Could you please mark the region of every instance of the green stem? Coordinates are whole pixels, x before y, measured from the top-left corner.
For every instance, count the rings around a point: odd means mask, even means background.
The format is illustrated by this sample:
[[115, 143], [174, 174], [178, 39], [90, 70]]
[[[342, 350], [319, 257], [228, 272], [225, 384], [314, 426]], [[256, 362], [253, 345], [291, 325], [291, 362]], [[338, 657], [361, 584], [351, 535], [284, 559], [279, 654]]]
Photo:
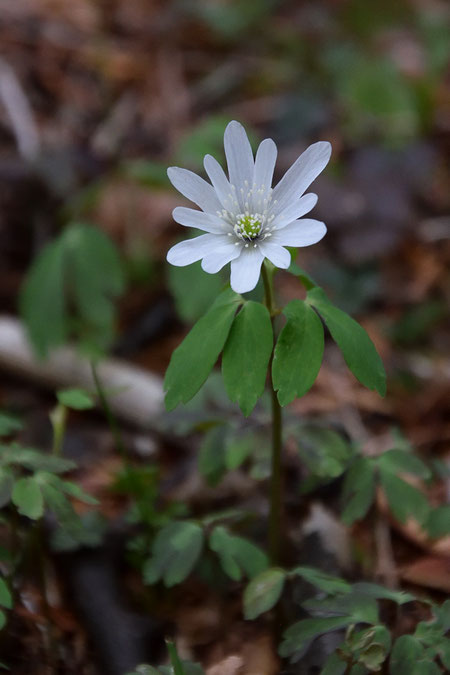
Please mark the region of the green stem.
[[[269, 526], [268, 530], [269, 536], [269, 555], [273, 565], [280, 564], [283, 511], [283, 502], [282, 498], [283, 490], [282, 461], [282, 410], [273, 386], [272, 371], [273, 351], [269, 365], [272, 406], [272, 448], [271, 463], [270, 496]], [[272, 272], [263, 263], [262, 274], [265, 291], [265, 304], [270, 314], [273, 328], [274, 328], [274, 318], [277, 313], [274, 303], [274, 296], [272, 278]]]
[[264, 285], [265, 297], [265, 304], [269, 312], [272, 319], [276, 311], [274, 300], [273, 281], [273, 268], [271, 271], [264, 260], [262, 267], [262, 276]]
[[53, 429], [53, 440], [52, 453], [56, 456], [60, 456], [62, 449], [66, 427], [67, 415], [67, 409], [63, 404], [58, 404], [50, 414], [50, 419]]
[[172, 641], [166, 640], [166, 644], [169, 654], [172, 666], [174, 671], [174, 675], [185, 675], [185, 671], [183, 667], [182, 663], [180, 659], [175, 645]]

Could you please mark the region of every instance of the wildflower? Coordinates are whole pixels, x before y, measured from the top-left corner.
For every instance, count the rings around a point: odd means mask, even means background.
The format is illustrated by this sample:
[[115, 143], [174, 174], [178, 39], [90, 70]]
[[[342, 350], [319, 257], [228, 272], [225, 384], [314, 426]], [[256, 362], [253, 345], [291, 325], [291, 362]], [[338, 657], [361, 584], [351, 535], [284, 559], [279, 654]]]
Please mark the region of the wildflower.
[[332, 146], [327, 142], [317, 142], [306, 149], [275, 187], [271, 187], [277, 152], [276, 144], [270, 138], [262, 141], [254, 158], [245, 130], [239, 122], [231, 121], [225, 130], [224, 145], [228, 168], [228, 178], [217, 161], [210, 154], [204, 157], [204, 166], [211, 184], [189, 170], [173, 167], [168, 169], [169, 179], [178, 191], [200, 207], [201, 211], [182, 207], [174, 208], [173, 218], [179, 224], [201, 230], [207, 233], [181, 242], [171, 248], [167, 255], [168, 262], [176, 266], [185, 266], [202, 259], [202, 269], [209, 273], [216, 273], [231, 261], [231, 287], [238, 293], [250, 292], [258, 282], [262, 263], [266, 257], [277, 267], [285, 269], [290, 266], [290, 253], [284, 246], [309, 246], [321, 240], [326, 232], [326, 225], [318, 220], [301, 218], [317, 204], [317, 194], [303, 194], [329, 161]]

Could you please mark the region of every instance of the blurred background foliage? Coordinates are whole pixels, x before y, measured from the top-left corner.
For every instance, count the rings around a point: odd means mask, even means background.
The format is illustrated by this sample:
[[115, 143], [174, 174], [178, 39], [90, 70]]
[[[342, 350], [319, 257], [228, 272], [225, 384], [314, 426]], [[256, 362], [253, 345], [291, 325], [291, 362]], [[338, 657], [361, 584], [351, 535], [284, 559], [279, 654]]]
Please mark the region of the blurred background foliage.
[[[441, 220], [449, 206], [445, 157], [448, 146], [450, 24], [447, 4], [438, 0], [367, 1], [363, 0], [259, 0], [248, 4], [232, 0], [140, 0], [99, 2], [80, 0], [75, 5], [64, 0], [18, 1], [3, 8], [0, 21], [4, 82], [10, 68], [22, 95], [11, 99], [6, 85], [0, 110], [2, 172], [6, 181], [1, 210], [13, 214], [0, 231], [2, 270], [14, 272], [13, 289], [21, 282], [16, 269], [26, 270], [32, 258], [60, 228], [79, 220], [97, 224], [122, 247], [130, 288], [152, 288], [156, 296], [163, 291], [166, 277], [180, 317], [189, 323], [198, 317], [216, 294], [220, 281], [195, 268], [162, 270], [166, 248], [182, 233], [171, 222], [170, 210], [181, 201], [168, 184], [166, 166], [174, 163], [202, 172], [202, 157], [208, 152], [223, 160], [223, 129], [231, 117], [245, 123], [254, 144], [270, 135], [280, 146], [278, 178], [310, 141], [329, 138], [334, 148], [332, 164], [314, 186], [321, 196], [315, 215], [328, 223], [329, 235], [318, 251], [301, 251], [310, 269], [345, 309], [358, 312], [379, 302], [382, 294], [401, 295], [402, 279], [380, 280], [379, 261], [415, 239], [427, 245], [441, 241], [449, 222]], [[437, 308], [442, 299], [419, 293], [412, 282], [402, 289], [408, 303], [422, 302], [421, 321], [433, 327], [441, 318]], [[148, 293], [136, 294], [129, 313], [139, 313], [148, 300]], [[2, 297], [11, 308], [11, 294], [3, 291]]]

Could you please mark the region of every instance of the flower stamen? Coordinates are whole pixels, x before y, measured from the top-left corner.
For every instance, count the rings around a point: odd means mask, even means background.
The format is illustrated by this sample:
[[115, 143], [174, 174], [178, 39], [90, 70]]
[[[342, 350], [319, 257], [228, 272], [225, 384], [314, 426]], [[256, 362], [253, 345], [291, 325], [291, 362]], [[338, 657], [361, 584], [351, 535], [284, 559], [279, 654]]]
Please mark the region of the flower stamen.
[[248, 210], [244, 213], [238, 214], [235, 221], [234, 230], [236, 234], [240, 239], [251, 240], [257, 239], [262, 230], [264, 218], [261, 214], [250, 214]]

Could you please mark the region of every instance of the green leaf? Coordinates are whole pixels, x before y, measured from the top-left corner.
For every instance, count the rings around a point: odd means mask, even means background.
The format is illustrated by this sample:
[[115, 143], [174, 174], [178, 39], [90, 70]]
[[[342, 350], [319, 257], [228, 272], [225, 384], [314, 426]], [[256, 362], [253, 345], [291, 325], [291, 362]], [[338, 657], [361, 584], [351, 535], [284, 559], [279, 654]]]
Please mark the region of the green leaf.
[[450, 534], [450, 505], [446, 504], [436, 508], [431, 511], [426, 522], [425, 527], [430, 537], [435, 538], [439, 538]]
[[242, 578], [242, 571], [240, 565], [233, 555], [232, 551], [228, 549], [231, 537], [223, 527], [216, 527], [209, 539], [209, 547], [218, 554], [223, 571], [232, 579], [238, 581]]
[[146, 583], [153, 584], [162, 579], [166, 586], [170, 587], [181, 582], [189, 576], [198, 560], [203, 546], [203, 531], [201, 527], [193, 522], [172, 522], [157, 533], [152, 549], [152, 557], [145, 563], [143, 572]]
[[67, 335], [65, 288], [65, 264], [64, 243], [62, 239], [58, 239], [46, 246], [34, 261], [26, 277], [20, 296], [20, 311], [25, 322], [33, 345], [39, 357], [44, 358], [50, 349], [63, 343]]
[[362, 651], [359, 656], [358, 662], [363, 665], [371, 672], [379, 672], [381, 666], [387, 658], [391, 644], [391, 638], [389, 630], [382, 624], [377, 626], [373, 626], [361, 632], [360, 636], [360, 640], [364, 643], [361, 647]]
[[20, 514], [34, 520], [40, 519], [43, 515], [44, 511], [44, 502], [40, 486], [35, 477], [27, 477], [18, 480], [15, 484], [12, 494], [12, 501], [17, 507]]
[[390, 507], [395, 518], [404, 524], [409, 517], [413, 517], [421, 524], [425, 522], [430, 512], [430, 506], [425, 496], [421, 491], [384, 468], [380, 468], [380, 481], [387, 498]]
[[286, 405], [296, 398], [304, 395], [313, 385], [322, 363], [324, 344], [323, 327], [316, 313], [304, 302], [300, 300], [293, 300], [285, 307], [284, 311], [287, 321], [280, 334], [275, 349], [272, 370], [274, 388], [278, 393], [278, 400], [282, 406]]
[[209, 540], [209, 547], [218, 554], [224, 572], [232, 579], [238, 581], [241, 579], [243, 571], [250, 579], [255, 577], [266, 569], [268, 565], [268, 557], [256, 545], [244, 538], [232, 535], [222, 526], [218, 526], [214, 528]]
[[380, 668], [386, 659], [386, 651], [383, 645], [377, 644], [372, 644], [360, 655], [359, 660], [361, 664], [371, 672], [380, 672]]
[[403, 635], [396, 640], [391, 653], [390, 662], [390, 671], [391, 675], [404, 675], [407, 673], [413, 675], [421, 675], [428, 672], [426, 662], [423, 660], [425, 655], [425, 649], [417, 639], [410, 635]]
[[341, 659], [340, 655], [336, 651], [328, 657], [328, 658], [323, 669], [321, 670], [320, 675], [345, 675], [347, 668], [347, 663]]
[[0, 509], [4, 506], [10, 501], [12, 492], [14, 485], [14, 475], [12, 471], [7, 467], [0, 467]]
[[67, 494], [76, 499], [90, 505], [98, 505], [99, 501], [95, 498], [87, 493], [78, 485], [72, 482], [65, 481], [61, 481], [60, 484], [61, 489]]
[[343, 485], [342, 494], [342, 501], [345, 506], [341, 516], [342, 521], [346, 524], [350, 525], [357, 520], [364, 518], [373, 502], [375, 491], [375, 481], [373, 464], [370, 460], [364, 457], [360, 457], [353, 462], [346, 474]]
[[357, 651], [361, 651], [372, 643], [375, 632], [375, 630], [381, 626], [371, 626], [355, 632], [355, 626], [352, 626], [348, 633], [346, 637], [346, 645], [350, 651], [354, 653]]
[[144, 664], [139, 664], [133, 672], [128, 673], [125, 675], [161, 675], [161, 671], [160, 670], [148, 665]]
[[351, 616], [354, 624], [361, 623], [376, 624], [379, 622], [378, 611], [378, 606], [375, 600], [369, 596], [357, 593], [353, 590], [349, 593], [332, 597], [328, 597], [323, 599], [317, 598], [310, 599], [302, 603], [302, 607], [310, 611], [339, 615]]
[[268, 366], [273, 346], [273, 332], [269, 312], [265, 306], [257, 302], [247, 301], [235, 318], [232, 325], [224, 348], [222, 362], [222, 371], [225, 387], [230, 400], [237, 403], [246, 417], [250, 414], [264, 390]]
[[262, 573], [267, 568], [269, 563], [267, 555], [256, 545], [244, 538], [240, 537], [234, 537], [233, 549], [235, 558], [238, 560], [240, 565], [249, 579], [251, 579]]
[[353, 449], [345, 439], [339, 434], [332, 430], [310, 425], [302, 425], [298, 434], [298, 449], [300, 457], [314, 478], [327, 479], [335, 478], [343, 473], [353, 453]]
[[279, 652], [280, 656], [285, 657], [291, 656], [297, 652], [303, 652], [309, 645], [312, 641], [321, 635], [346, 627], [355, 622], [351, 616], [340, 616], [336, 617], [318, 618], [305, 619], [295, 623], [286, 630], [283, 635], [283, 641], [279, 648]]
[[214, 487], [220, 482], [226, 470], [225, 457], [225, 446], [226, 440], [223, 425], [218, 425], [208, 431], [205, 435], [199, 448], [198, 461], [198, 467], [200, 474], [204, 477], [208, 484]]
[[430, 478], [431, 472], [424, 462], [411, 452], [400, 449], [392, 449], [381, 454], [378, 460], [378, 465], [393, 473], [408, 473], [419, 477], [425, 480]]
[[4, 579], [0, 577], [0, 606], [1, 606], [7, 609], [12, 609], [13, 601], [11, 593]]
[[247, 620], [253, 620], [261, 614], [273, 608], [280, 598], [284, 585], [286, 574], [284, 570], [277, 568], [271, 568], [262, 572], [251, 581], [245, 589], [243, 598], [244, 610], [244, 615]]
[[168, 283], [170, 291], [174, 297], [176, 310], [181, 319], [187, 323], [193, 323], [199, 319], [209, 308], [222, 289], [224, 281], [220, 274], [211, 275], [203, 271], [200, 262], [183, 267], [168, 265]]
[[224, 459], [226, 468], [230, 470], [238, 469], [248, 457], [256, 446], [257, 441], [255, 435], [251, 432], [244, 433], [239, 429], [237, 433], [227, 437], [225, 451], [225, 455]]
[[75, 389], [67, 389], [57, 392], [57, 397], [59, 402], [66, 407], [78, 410], [84, 410], [93, 408], [95, 404], [91, 395], [86, 390], [73, 388]]
[[443, 637], [436, 646], [436, 651], [438, 654], [440, 659], [445, 667], [450, 671], [450, 638]]
[[80, 516], [74, 514], [79, 521], [80, 527], [68, 527], [64, 524], [60, 523], [59, 527], [54, 529], [51, 534], [51, 550], [59, 552], [70, 552], [78, 550], [82, 547], [95, 548], [100, 546], [104, 538], [107, 528], [107, 520], [97, 511], [90, 511]]
[[426, 659], [417, 663], [413, 672], [413, 675], [442, 675], [442, 670], [435, 662], [431, 660]]
[[76, 537], [82, 528], [82, 523], [79, 517], [75, 512], [70, 502], [63, 493], [61, 483], [58, 478], [42, 471], [41, 473], [36, 475], [36, 479], [39, 483], [47, 508], [53, 512], [60, 523], [72, 536]]
[[229, 508], [221, 510], [215, 512], [209, 513], [202, 517], [200, 521], [204, 527], [210, 528], [214, 525], [220, 524], [226, 522], [235, 522], [245, 520], [248, 515], [248, 511], [240, 509], [234, 508]]
[[383, 364], [371, 340], [366, 332], [359, 324], [343, 311], [333, 306], [321, 288], [314, 288], [307, 293], [307, 302], [314, 306], [324, 320], [334, 340], [342, 352], [348, 367], [359, 381], [369, 389], [374, 389], [383, 397], [386, 392], [386, 378]]
[[[181, 663], [183, 670], [183, 675], [205, 675], [204, 671], [200, 664], [189, 661], [182, 660]], [[175, 675], [175, 672], [173, 666], [159, 666], [158, 671], [158, 675]]]
[[23, 467], [33, 471], [50, 471], [53, 473], [61, 473], [66, 472], [76, 467], [76, 465], [73, 461], [52, 455], [46, 454], [38, 450], [31, 448], [24, 448], [16, 444], [12, 444], [8, 449], [4, 456], [5, 463]]
[[358, 582], [352, 585], [355, 593], [369, 596], [376, 599], [386, 599], [391, 600], [399, 605], [402, 605], [411, 602], [416, 601], [417, 598], [412, 594], [402, 591], [398, 591], [392, 590], [371, 582]]
[[363, 666], [359, 664], [355, 664], [357, 665], [352, 666], [349, 675], [367, 675], [367, 669]]
[[441, 628], [443, 633], [450, 631], [450, 599], [447, 599], [442, 605], [433, 607], [433, 611]]
[[345, 593], [351, 591], [352, 587], [350, 584], [343, 579], [327, 574], [319, 569], [301, 566], [293, 569], [290, 574], [293, 574], [301, 577], [306, 581], [328, 594]]
[[183, 341], [173, 353], [164, 381], [164, 387], [167, 392], [165, 400], [167, 410], [170, 411], [180, 403], [186, 403], [194, 396], [204, 383], [212, 369], [225, 343], [233, 321], [236, 310], [242, 299], [231, 290], [227, 288], [216, 300], [210, 309], [194, 326]]
[[429, 647], [433, 647], [437, 643], [441, 637], [443, 633], [442, 628], [436, 620], [432, 620], [430, 621], [423, 621], [418, 623], [415, 630], [414, 634], [414, 638], [418, 639], [422, 644]]
[[[292, 274], [296, 276], [302, 284], [306, 290], [310, 290], [318, 285], [307, 272], [300, 267], [293, 261], [290, 266], [288, 271]], [[295, 253], [298, 250], [294, 249]]]
[[74, 331], [86, 344], [97, 351], [104, 348], [112, 338], [114, 313], [112, 299], [123, 291], [123, 274], [118, 253], [114, 245], [105, 234], [96, 228], [80, 223], [71, 223], [61, 234], [58, 239], [46, 246], [31, 267], [21, 292], [20, 307], [33, 344], [39, 357], [45, 357], [50, 349], [63, 343], [70, 332]]
[[[7, 618], [4, 612], [0, 610], [0, 629], [1, 631], [6, 624], [6, 620]], [[1, 663], [0, 665], [2, 665]]]
[[22, 421], [14, 415], [8, 413], [0, 412], [0, 437], [4, 436], [8, 436], [13, 433], [22, 429], [23, 425]]
[[185, 675], [205, 675], [205, 671], [199, 663], [195, 663], [188, 661], [182, 661], [183, 668], [185, 673]]
[[254, 481], [269, 480], [271, 473], [271, 439], [264, 427], [261, 427], [257, 433], [255, 433], [255, 439], [256, 441], [253, 449], [251, 465], [249, 471], [250, 476]]
[[122, 267], [118, 251], [110, 239], [99, 229], [83, 223], [72, 223], [64, 233], [64, 240], [68, 255], [68, 261], [69, 281], [75, 302], [81, 317], [95, 326], [108, 326], [112, 313], [112, 306], [111, 299], [121, 294], [124, 289], [124, 279]]
[[[66, 537], [65, 543], [63, 536], [62, 541], [63, 546], [70, 547], [70, 542], [76, 542], [80, 545], [93, 546], [99, 539], [99, 532], [95, 533], [88, 526], [87, 514], [83, 520], [75, 511], [71, 503], [63, 493], [74, 494], [78, 499], [83, 497], [83, 501], [89, 500], [88, 503], [98, 503], [79, 489], [78, 486], [61, 480], [59, 477], [47, 472], [39, 472], [35, 477], [41, 488], [45, 503], [48, 509], [54, 513]], [[56, 543], [58, 546], [58, 539], [56, 536]], [[61, 537], [59, 537], [59, 543], [61, 543]]]

